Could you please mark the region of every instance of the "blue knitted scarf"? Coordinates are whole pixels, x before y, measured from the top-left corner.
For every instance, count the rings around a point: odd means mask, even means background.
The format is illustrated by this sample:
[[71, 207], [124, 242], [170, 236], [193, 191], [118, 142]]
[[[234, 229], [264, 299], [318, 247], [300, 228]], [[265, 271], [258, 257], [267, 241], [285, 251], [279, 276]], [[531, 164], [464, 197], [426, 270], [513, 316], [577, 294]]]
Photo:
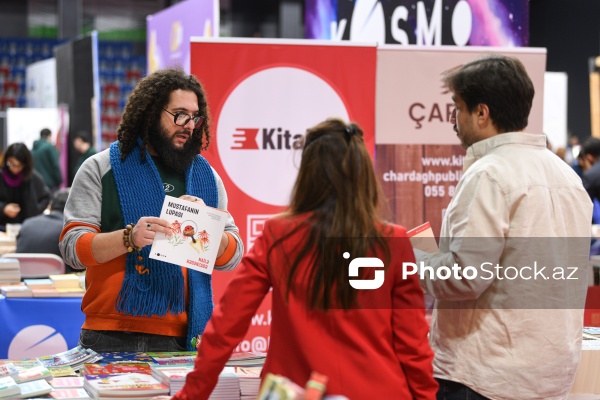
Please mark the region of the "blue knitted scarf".
[[[150, 246], [145, 246], [141, 251], [127, 254], [126, 273], [116, 304], [117, 311], [126, 315], [143, 316], [164, 316], [168, 313], [178, 314], [185, 311], [184, 281], [181, 269], [172, 264], [149, 258]], [[150, 155], [145, 149], [146, 161], [142, 163], [140, 146], [136, 146], [123, 162], [118, 141], [110, 145], [110, 161], [120, 201], [124, 224], [135, 223], [143, 216], [159, 216], [165, 196], [161, 177]], [[188, 274], [189, 306], [188, 313], [188, 350], [195, 350], [191, 344], [191, 339], [202, 333], [212, 313], [213, 305], [211, 275], [189, 269]], [[215, 177], [209, 164], [202, 156], [198, 155], [194, 160], [185, 177], [186, 193], [201, 198], [208, 206], [218, 207], [218, 191]], [[145, 273], [139, 272], [135, 265], [141, 265], [140, 271]]]

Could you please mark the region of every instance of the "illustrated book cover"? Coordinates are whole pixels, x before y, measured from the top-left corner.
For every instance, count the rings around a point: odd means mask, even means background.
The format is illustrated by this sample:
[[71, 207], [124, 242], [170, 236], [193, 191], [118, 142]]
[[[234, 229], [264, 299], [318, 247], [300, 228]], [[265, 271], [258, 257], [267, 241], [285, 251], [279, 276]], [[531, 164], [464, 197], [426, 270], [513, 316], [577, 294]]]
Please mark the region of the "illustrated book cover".
[[150, 258], [167, 262], [193, 269], [210, 275], [213, 270], [226, 221], [228, 217], [228, 212], [170, 196], [165, 196], [165, 200], [159, 217], [170, 222], [172, 234], [168, 236], [162, 233], [157, 233], [150, 251]]

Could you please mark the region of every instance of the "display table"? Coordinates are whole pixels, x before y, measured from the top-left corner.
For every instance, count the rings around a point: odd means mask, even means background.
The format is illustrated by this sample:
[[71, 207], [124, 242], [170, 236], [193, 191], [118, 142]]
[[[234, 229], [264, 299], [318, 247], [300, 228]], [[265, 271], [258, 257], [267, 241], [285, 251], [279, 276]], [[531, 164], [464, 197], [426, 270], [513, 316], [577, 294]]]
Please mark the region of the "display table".
[[77, 346], [80, 330], [85, 318], [81, 310], [81, 298], [5, 298], [0, 295], [0, 359], [9, 358], [29, 358], [59, 353]]

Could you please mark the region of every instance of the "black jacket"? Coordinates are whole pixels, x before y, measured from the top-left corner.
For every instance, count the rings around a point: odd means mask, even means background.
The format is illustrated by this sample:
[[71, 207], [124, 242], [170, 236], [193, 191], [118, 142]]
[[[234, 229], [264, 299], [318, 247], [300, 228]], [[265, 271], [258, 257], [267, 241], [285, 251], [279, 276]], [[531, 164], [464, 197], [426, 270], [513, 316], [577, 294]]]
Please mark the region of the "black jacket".
[[[28, 181], [23, 181], [21, 185], [15, 188], [9, 187], [0, 174], [0, 225], [5, 225], [8, 223], [21, 223], [27, 218], [41, 214], [47, 207], [50, 201], [51, 196], [49, 190], [41, 176], [34, 170], [31, 177]], [[21, 211], [16, 218], [9, 218], [3, 213], [4, 207], [9, 203], [16, 203], [20, 205]]]

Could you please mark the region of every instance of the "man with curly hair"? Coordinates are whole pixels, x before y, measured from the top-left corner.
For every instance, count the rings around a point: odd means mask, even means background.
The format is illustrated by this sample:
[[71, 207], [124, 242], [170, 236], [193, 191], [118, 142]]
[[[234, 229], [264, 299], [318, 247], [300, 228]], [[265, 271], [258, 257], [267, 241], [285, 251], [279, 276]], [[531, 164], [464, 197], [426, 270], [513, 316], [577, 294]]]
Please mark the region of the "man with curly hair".
[[[213, 309], [211, 275], [148, 258], [150, 246], [157, 232], [170, 233], [170, 223], [159, 217], [165, 194], [227, 210], [227, 196], [222, 180], [199, 152], [208, 148], [210, 141], [210, 122], [205, 94], [198, 80], [178, 69], [167, 69], [155, 72], [141, 80], [129, 97], [118, 130], [118, 140], [107, 149], [87, 159], [76, 174], [65, 210], [65, 222], [60, 241], [60, 248], [66, 263], [77, 269], [86, 269], [87, 290], [82, 301], [82, 310], [86, 316], [78, 344], [99, 352], [130, 351], [178, 351], [195, 349], [190, 340], [202, 333]], [[243, 245], [231, 214], [221, 238], [215, 270], [230, 270], [236, 267], [243, 255]]]

